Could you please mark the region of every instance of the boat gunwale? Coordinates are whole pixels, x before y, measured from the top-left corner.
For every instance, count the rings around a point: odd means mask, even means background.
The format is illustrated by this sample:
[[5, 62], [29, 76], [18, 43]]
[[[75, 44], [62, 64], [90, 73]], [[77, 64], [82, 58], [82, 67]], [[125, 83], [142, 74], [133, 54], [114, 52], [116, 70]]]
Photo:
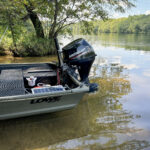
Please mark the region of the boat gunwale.
[[84, 86], [82, 87], [78, 87], [74, 89], [62, 91], [62, 92], [49, 93], [31, 94], [24, 95], [10, 96], [0, 97], [0, 103], [6, 102], [10, 102], [23, 101], [37, 99], [51, 97], [57, 97], [61, 96], [74, 94], [81, 93], [85, 93], [89, 91], [89, 87], [88, 86]]

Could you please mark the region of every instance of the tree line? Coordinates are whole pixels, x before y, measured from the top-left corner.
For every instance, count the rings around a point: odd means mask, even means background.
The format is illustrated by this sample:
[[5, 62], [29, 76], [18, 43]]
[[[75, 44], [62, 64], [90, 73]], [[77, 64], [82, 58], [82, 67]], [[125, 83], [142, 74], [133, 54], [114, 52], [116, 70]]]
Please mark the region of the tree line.
[[150, 33], [150, 15], [137, 15], [133, 16], [130, 16], [126, 18], [112, 19], [110, 19], [106, 21], [102, 21], [96, 20], [98, 21], [93, 21], [89, 22], [90, 27], [90, 31], [87, 30], [84, 26], [84, 28], [80, 28], [83, 26], [82, 23], [78, 23], [78, 24], [72, 26], [72, 33], [75, 34], [88, 34], [88, 32], [92, 33], [90, 34], [108, 33], [133, 33], [137, 34], [139, 33], [143, 33], [145, 34]]
[[[48, 55], [56, 53], [54, 44], [53, 39], [57, 37], [58, 35], [62, 34], [71, 33], [71, 28], [67, 27], [78, 22], [82, 22], [87, 28], [88, 21], [99, 19], [97, 20], [106, 20], [109, 16], [109, 12], [106, 10], [110, 9], [123, 12], [128, 8], [134, 7], [133, 0], [122, 0], [118, 1], [118, 0], [113, 1], [107, 0], [74, 0], [0, 0], [0, 39], [2, 39], [0, 42], [0, 52], [2, 55], [2, 51], [8, 50], [8, 51], [13, 53], [14, 56], [41, 56]], [[6, 28], [9, 29], [3, 38], [3, 34]]]

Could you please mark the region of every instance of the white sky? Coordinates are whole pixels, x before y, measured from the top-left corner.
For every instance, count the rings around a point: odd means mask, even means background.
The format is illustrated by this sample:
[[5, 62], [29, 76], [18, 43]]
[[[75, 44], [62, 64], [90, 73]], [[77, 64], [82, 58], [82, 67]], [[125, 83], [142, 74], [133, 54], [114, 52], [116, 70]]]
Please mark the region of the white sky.
[[131, 8], [131, 9], [126, 11], [126, 13], [121, 14], [123, 13], [114, 12], [112, 15], [113, 18], [115, 18], [128, 17], [130, 14], [130, 16], [133, 15], [146, 14], [146, 15], [150, 14], [150, 0], [137, 0], [133, 3], [137, 6], [133, 8]]

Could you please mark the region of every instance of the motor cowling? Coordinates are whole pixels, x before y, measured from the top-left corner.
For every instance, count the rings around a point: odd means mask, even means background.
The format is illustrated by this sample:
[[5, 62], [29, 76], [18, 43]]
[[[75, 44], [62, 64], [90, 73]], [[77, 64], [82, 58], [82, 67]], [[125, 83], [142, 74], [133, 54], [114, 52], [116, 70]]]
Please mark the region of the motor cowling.
[[76, 66], [78, 69], [79, 74], [81, 79], [81, 81], [86, 81], [88, 78], [91, 67], [95, 59], [96, 54], [95, 53], [91, 45], [85, 40], [81, 38], [79, 39], [78, 39], [70, 43], [64, 47], [63, 46], [62, 52], [63, 50], [63, 59], [64, 63], [67, 63], [70, 67], [70, 65], [72, 66]]

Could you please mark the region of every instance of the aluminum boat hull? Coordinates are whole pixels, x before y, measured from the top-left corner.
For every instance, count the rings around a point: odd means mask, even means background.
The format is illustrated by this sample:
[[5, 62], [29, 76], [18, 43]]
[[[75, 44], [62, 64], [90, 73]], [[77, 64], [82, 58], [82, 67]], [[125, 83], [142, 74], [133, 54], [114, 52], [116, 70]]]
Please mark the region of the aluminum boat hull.
[[72, 90], [59, 93], [55, 94], [43, 95], [40, 94], [37, 98], [37, 96], [34, 97], [33, 95], [27, 97], [19, 96], [15, 98], [11, 97], [9, 100], [9, 97], [0, 100], [0, 120], [3, 120], [8, 119], [21, 117], [33, 115], [45, 113], [54, 112], [62, 110], [70, 109], [76, 106], [82, 98], [84, 96], [85, 92], [88, 92], [89, 88], [87, 87], [88, 88], [82, 87], [84, 88], [79, 88]]

